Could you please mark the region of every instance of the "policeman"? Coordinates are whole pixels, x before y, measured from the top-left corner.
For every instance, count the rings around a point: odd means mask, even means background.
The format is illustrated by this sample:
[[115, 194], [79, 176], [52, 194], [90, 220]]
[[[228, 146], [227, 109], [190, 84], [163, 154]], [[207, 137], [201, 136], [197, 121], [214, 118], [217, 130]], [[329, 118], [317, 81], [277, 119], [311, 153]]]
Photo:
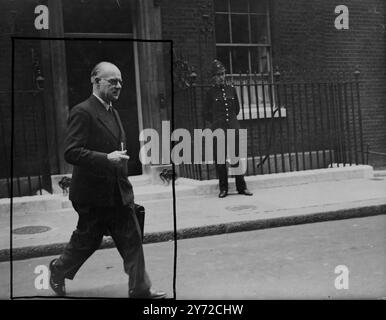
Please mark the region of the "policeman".
[[[212, 64], [211, 71], [212, 80], [213, 84], [206, 94], [206, 98], [203, 113], [203, 117], [210, 125], [211, 130], [223, 129], [226, 137], [226, 129], [236, 129], [236, 142], [235, 151], [238, 147], [238, 130], [240, 127], [237, 117], [240, 110], [240, 107], [236, 91], [234, 87], [225, 83], [225, 67], [221, 62], [215, 59]], [[225, 162], [217, 161], [217, 144], [215, 141], [214, 155], [217, 173], [219, 177], [219, 188], [220, 190], [219, 197], [222, 198], [226, 197], [228, 193], [228, 174], [226, 164]], [[236, 188], [239, 194], [251, 196], [252, 194], [247, 188], [243, 175], [236, 175]], [[235, 164], [231, 166], [238, 166]]]

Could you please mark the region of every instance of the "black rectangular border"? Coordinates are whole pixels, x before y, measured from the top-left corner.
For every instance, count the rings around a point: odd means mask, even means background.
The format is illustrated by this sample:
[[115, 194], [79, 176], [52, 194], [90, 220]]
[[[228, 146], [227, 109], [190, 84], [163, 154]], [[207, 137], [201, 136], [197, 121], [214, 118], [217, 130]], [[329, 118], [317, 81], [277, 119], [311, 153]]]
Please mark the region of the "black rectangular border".
[[[59, 299], [55, 296], [50, 297], [44, 296], [26, 296], [14, 297], [13, 292], [13, 231], [13, 174], [14, 133], [14, 98], [15, 92], [14, 88], [15, 84], [15, 46], [17, 40], [35, 40], [39, 41], [46, 40], [75, 41], [124, 41], [150, 43], [170, 43], [170, 51], [169, 55], [170, 59], [171, 85], [171, 130], [174, 131], [174, 85], [173, 54], [173, 40], [138, 39], [136, 38], [124, 38], [120, 37], [114, 38], [110, 37], [106, 38], [90, 37], [47, 37], [17, 36], [11, 36], [11, 139], [10, 174], [11, 182], [10, 191], [11, 195], [10, 200], [10, 300], [27, 299]], [[176, 300], [176, 279], [177, 257], [177, 228], [176, 205], [175, 180], [175, 164], [171, 159], [173, 173], [172, 186], [173, 212], [174, 250], [173, 277], [173, 296], [172, 300]], [[104, 297], [96, 297], [92, 298], [82, 297], [67, 296], [60, 299], [69, 300], [86, 300], [90, 299], [95, 300], [122, 300], [122, 298]]]

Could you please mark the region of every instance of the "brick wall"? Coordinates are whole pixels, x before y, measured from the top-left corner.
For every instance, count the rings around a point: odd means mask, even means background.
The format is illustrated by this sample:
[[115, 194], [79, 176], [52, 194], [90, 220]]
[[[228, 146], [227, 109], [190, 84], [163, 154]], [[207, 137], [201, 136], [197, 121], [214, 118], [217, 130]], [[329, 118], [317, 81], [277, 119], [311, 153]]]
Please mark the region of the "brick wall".
[[[207, 0], [198, 0], [194, 1], [184, 0], [163, 0], [161, 9], [163, 38], [174, 41], [173, 45], [177, 54], [180, 54], [187, 58], [189, 62], [197, 68], [205, 70], [213, 59], [215, 54], [215, 44], [212, 29], [214, 28], [213, 21], [213, 4]], [[208, 28], [206, 32], [204, 30], [206, 25]], [[204, 18], [208, 15], [208, 19]]]
[[[385, 2], [380, 0], [361, 1], [357, 0], [348, 0], [343, 3], [332, 0], [314, 0], [310, 1], [302, 0], [287, 1], [283, 0], [274, 0], [272, 7], [272, 36], [274, 56], [274, 64], [279, 65], [280, 69], [284, 70], [319, 70], [325, 72], [343, 72], [352, 73], [358, 65], [360, 73], [361, 102], [363, 121], [364, 143], [370, 145], [371, 150], [386, 153], [386, 129], [385, 122], [386, 92], [385, 88], [386, 78]], [[335, 7], [341, 4], [347, 5], [349, 12], [349, 30], [336, 30], [334, 23], [336, 15], [334, 11]], [[370, 156], [369, 163], [376, 166], [386, 166], [386, 157]]]
[[[363, 122], [364, 145], [370, 144], [370, 150], [386, 153], [386, 129], [385, 122], [386, 92], [385, 87], [386, 79], [385, 2], [381, 0], [348, 0], [343, 3], [333, 0], [271, 0], [270, 4], [271, 20], [271, 33], [273, 52], [273, 66], [278, 66], [283, 78], [288, 78], [289, 74], [303, 72], [307, 77], [314, 78], [326, 77], [337, 72], [344, 72], [352, 75], [358, 65], [360, 72], [360, 87]], [[165, 39], [174, 39], [174, 47], [187, 56], [189, 61], [197, 66], [203, 65], [203, 79], [198, 80], [206, 82], [206, 73], [208, 65], [215, 55], [215, 50], [213, 34], [209, 33], [207, 39], [207, 43], [199, 42], [198, 28], [202, 25], [202, 14], [208, 14], [212, 17], [213, 4], [209, 1], [191, 1], [163, 0], [162, 5], [163, 34]], [[334, 23], [336, 15], [334, 11], [336, 6], [343, 4], [349, 8], [349, 30], [336, 30]], [[370, 156], [369, 160], [370, 164], [381, 167], [386, 165], [386, 157]], [[185, 106], [176, 105], [176, 114], [181, 111], [182, 117], [187, 115]]]
[[[163, 0], [161, 3], [162, 29], [164, 39], [173, 40], [173, 46], [176, 57], [186, 60], [190, 65], [194, 67], [198, 75], [197, 82], [201, 83], [207, 81], [207, 73], [200, 70], [208, 70], [208, 66], [214, 58], [215, 54], [215, 44], [212, 29], [214, 28], [213, 21], [214, 17], [213, 12], [213, 5], [211, 1], [203, 0], [190, 1], [188, 0]], [[175, 127], [181, 127], [189, 121], [190, 107], [185, 101], [182, 94], [176, 93], [174, 102], [175, 110]], [[205, 15], [210, 16], [206, 24]], [[207, 31], [203, 30], [208, 27]]]
[[[385, 14], [386, 5], [385, 1], [379, 0], [370, 0], [364, 1], [353, 0], [345, 2], [350, 11], [350, 29], [343, 32], [337, 32], [331, 27], [327, 28], [326, 47], [327, 62], [330, 68], [335, 70], [340, 68], [349, 69], [358, 64], [361, 73], [360, 77], [361, 83], [361, 101], [363, 120], [364, 142], [370, 144], [370, 150], [386, 153], [386, 92], [385, 88], [386, 80], [386, 43]], [[369, 161], [375, 165], [385, 165], [386, 161], [386, 157], [370, 156]], [[333, 6], [337, 5], [338, 1], [332, 1]]]

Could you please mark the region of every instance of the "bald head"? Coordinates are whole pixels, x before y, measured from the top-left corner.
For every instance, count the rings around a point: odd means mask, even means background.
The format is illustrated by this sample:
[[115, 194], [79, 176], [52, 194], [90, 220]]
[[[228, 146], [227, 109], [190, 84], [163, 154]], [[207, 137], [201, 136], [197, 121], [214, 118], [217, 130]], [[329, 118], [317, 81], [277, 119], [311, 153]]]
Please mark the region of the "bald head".
[[112, 71], [116, 71], [120, 72], [120, 71], [117, 66], [109, 62], [103, 61], [101, 62], [100, 62], [92, 69], [91, 74], [91, 83], [94, 83], [96, 77], [106, 76], [104, 75]]
[[121, 88], [122, 88], [122, 82], [121, 73], [117, 66], [111, 63], [103, 61], [99, 63], [95, 66], [91, 72], [91, 82], [93, 85], [93, 92], [108, 103], [118, 100]]

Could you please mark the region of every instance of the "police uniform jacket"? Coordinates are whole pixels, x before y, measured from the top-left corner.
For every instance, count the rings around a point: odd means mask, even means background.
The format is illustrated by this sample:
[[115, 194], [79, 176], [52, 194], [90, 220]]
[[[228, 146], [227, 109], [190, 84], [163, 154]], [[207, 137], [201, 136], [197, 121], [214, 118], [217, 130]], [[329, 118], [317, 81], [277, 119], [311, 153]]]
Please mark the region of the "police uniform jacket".
[[235, 87], [231, 85], [213, 85], [207, 92], [204, 106], [203, 115], [204, 119], [210, 123], [211, 123], [211, 129], [214, 130], [220, 128], [225, 130], [229, 128], [230, 129], [240, 129], [239, 123], [237, 119], [237, 116], [240, 110], [240, 106]]

